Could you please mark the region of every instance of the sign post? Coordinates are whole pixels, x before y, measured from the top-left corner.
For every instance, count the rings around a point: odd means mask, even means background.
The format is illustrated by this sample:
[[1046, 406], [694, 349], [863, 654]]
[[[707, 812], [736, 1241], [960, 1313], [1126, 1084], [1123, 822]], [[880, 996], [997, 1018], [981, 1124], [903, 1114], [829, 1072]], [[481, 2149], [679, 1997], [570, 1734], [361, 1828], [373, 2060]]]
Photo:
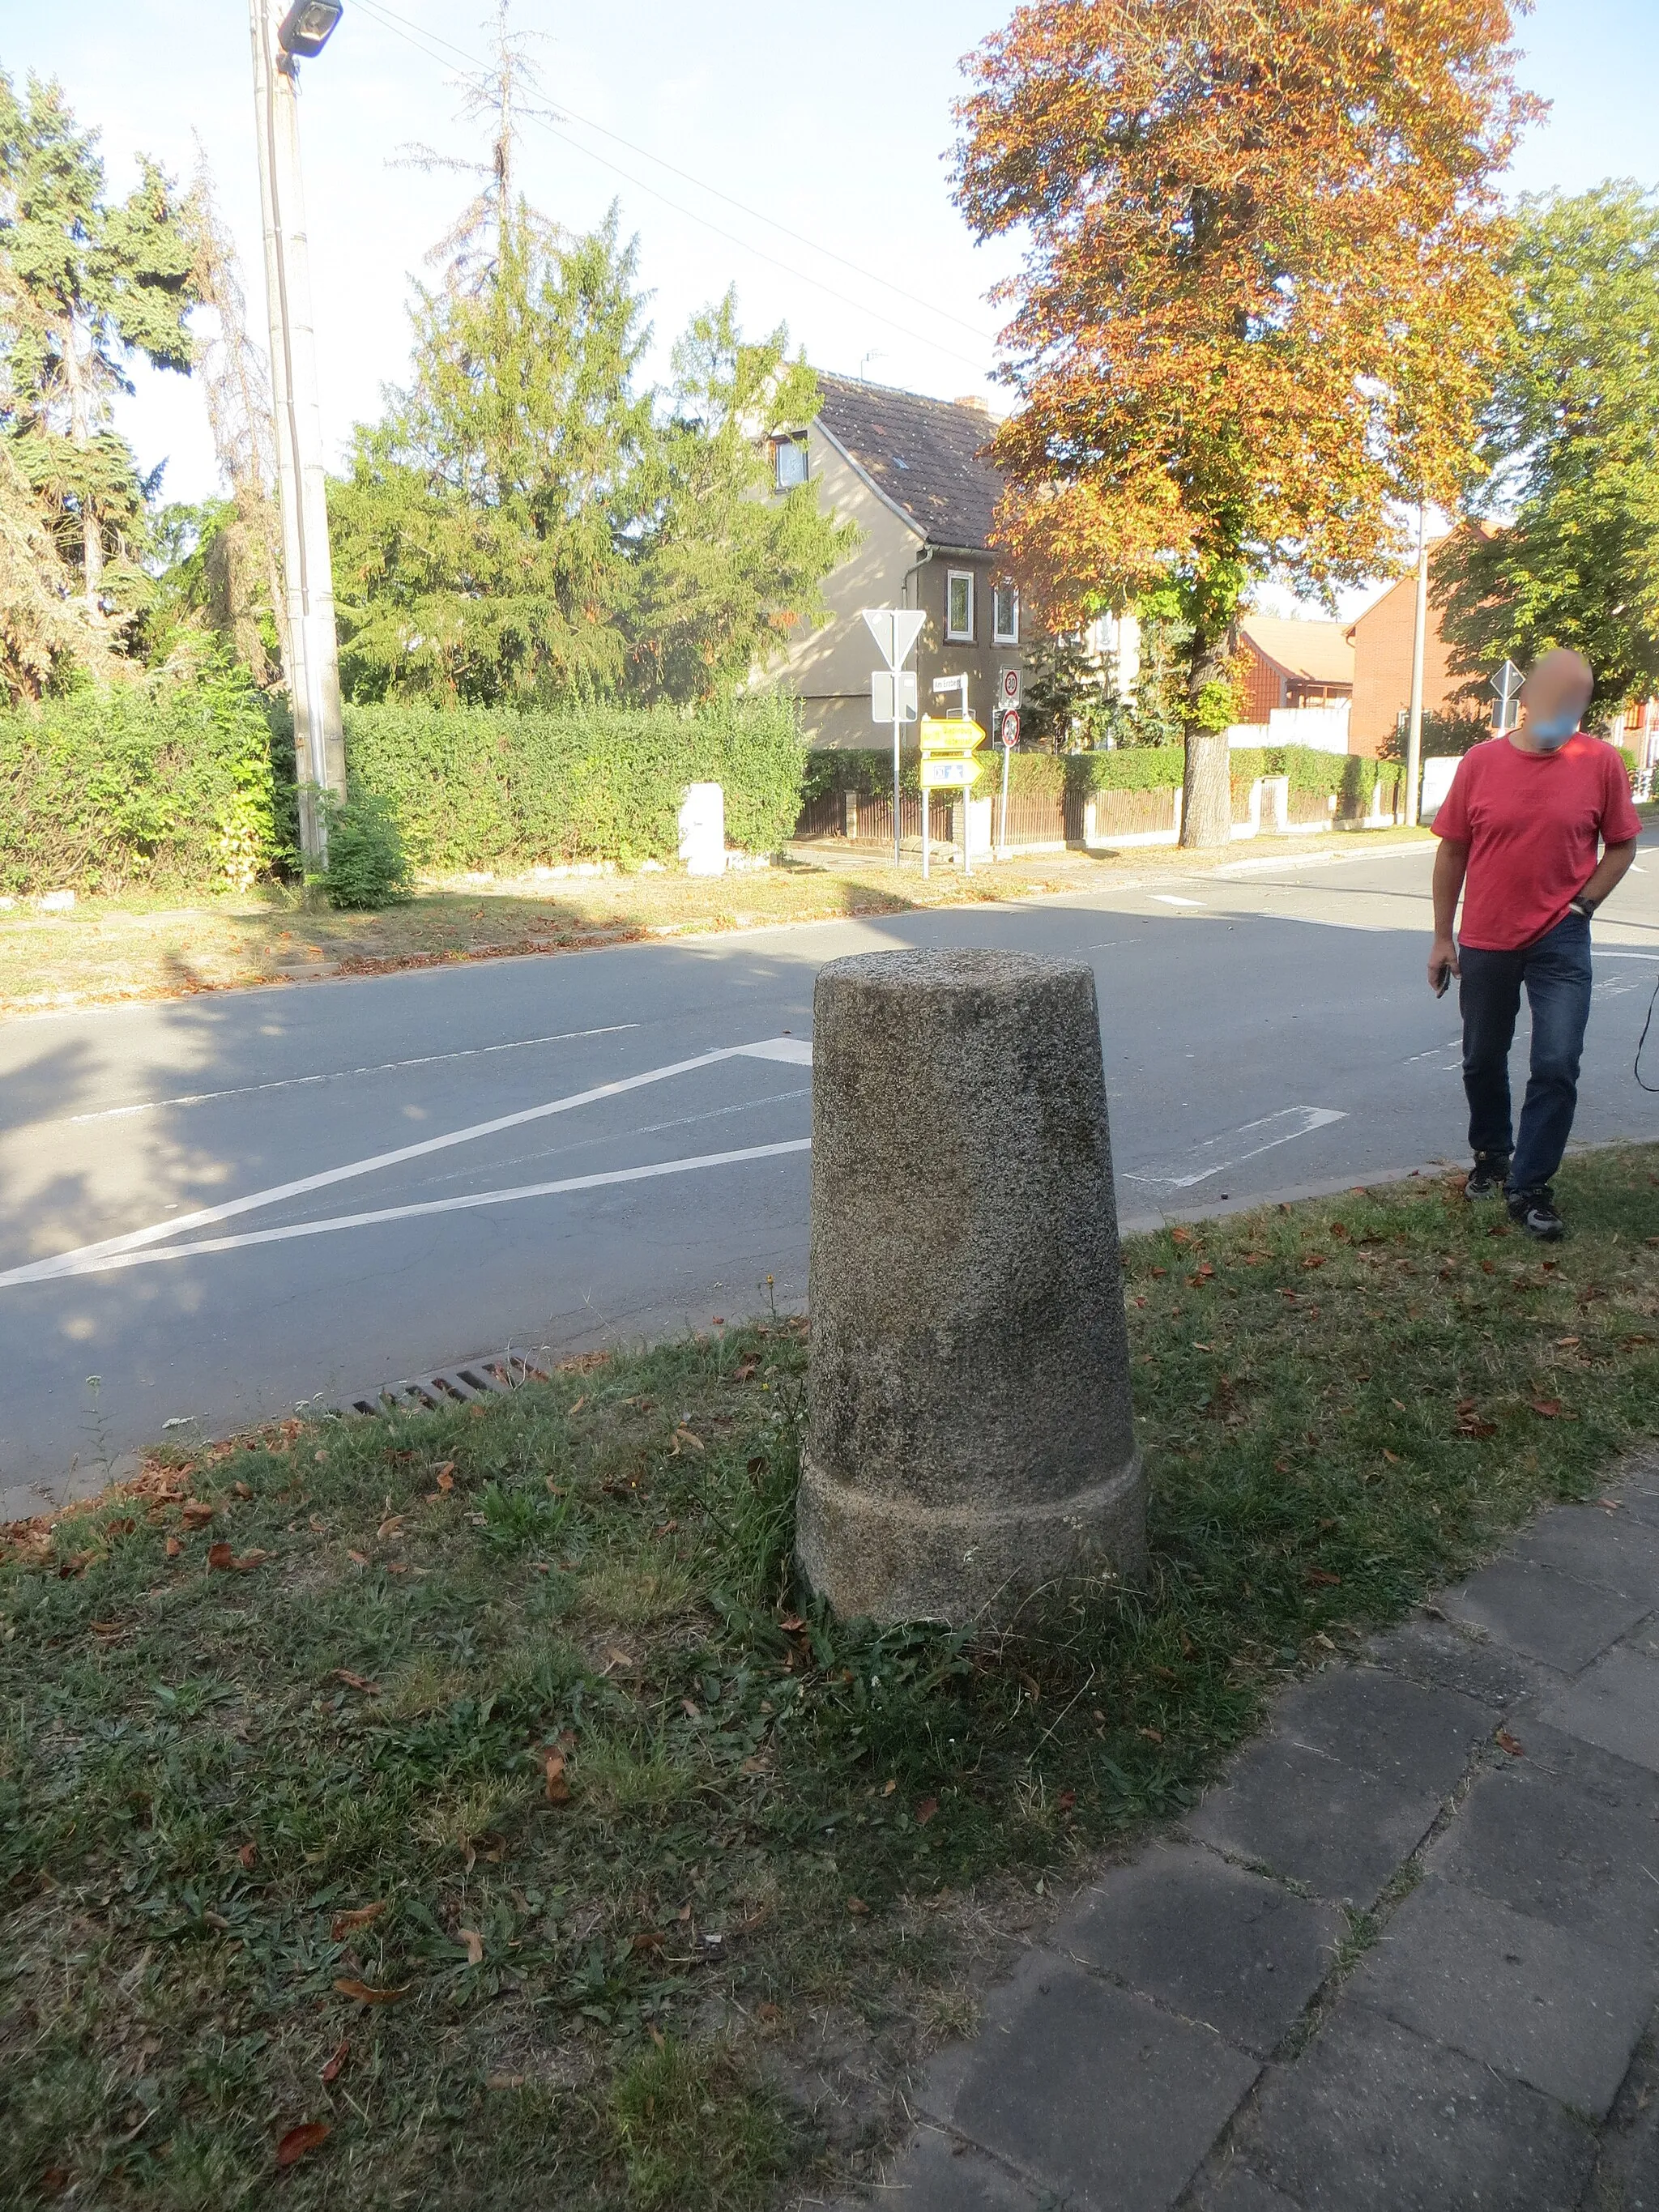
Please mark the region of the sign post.
[[923, 844], [923, 875], [928, 875], [929, 843], [927, 833], [930, 793], [935, 788], [957, 790], [962, 795], [963, 815], [963, 859], [965, 872], [971, 872], [970, 839], [968, 811], [969, 795], [980, 774], [981, 763], [971, 756], [985, 742], [986, 733], [981, 726], [969, 719], [923, 717], [920, 724], [924, 833]]
[[999, 733], [1003, 750], [1000, 857], [1005, 860], [1008, 858], [1007, 823], [1011, 753], [1019, 741], [1021, 678], [1018, 667], [1005, 667], [999, 672], [998, 688], [1000, 718]]
[[[885, 664], [884, 670], [872, 672], [872, 720], [890, 722], [893, 747], [893, 814], [895, 869], [901, 866], [900, 788], [902, 729], [905, 722], [915, 720], [917, 713], [917, 678], [915, 672], [903, 669], [927, 620], [921, 611], [899, 609], [865, 609], [861, 615]], [[927, 799], [923, 798], [923, 857], [926, 873]]]
[[1518, 700], [1523, 680], [1522, 672], [1507, 658], [1490, 681], [1490, 687], [1496, 696], [1493, 711], [1493, 726], [1496, 734], [1505, 734], [1515, 726], [1518, 719]]

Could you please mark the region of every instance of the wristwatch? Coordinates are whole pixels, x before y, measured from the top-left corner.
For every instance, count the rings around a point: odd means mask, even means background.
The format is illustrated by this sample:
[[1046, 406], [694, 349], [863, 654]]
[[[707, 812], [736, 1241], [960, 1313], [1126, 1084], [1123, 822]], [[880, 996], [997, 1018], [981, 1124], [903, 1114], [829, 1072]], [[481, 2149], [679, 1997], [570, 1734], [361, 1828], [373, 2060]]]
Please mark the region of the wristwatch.
[[1597, 903], [1582, 892], [1570, 901], [1570, 910], [1577, 913], [1588, 921], [1593, 917]]

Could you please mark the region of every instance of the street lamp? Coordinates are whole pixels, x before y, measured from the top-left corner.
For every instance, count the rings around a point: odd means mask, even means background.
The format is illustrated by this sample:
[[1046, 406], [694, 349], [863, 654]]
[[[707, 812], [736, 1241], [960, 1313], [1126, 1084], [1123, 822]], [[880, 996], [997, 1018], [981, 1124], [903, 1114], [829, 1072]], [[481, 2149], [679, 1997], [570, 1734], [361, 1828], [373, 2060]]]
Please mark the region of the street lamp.
[[302, 856], [309, 873], [326, 865], [326, 800], [344, 796], [345, 782], [337, 635], [326, 508], [325, 459], [319, 400], [299, 149], [296, 61], [319, 54], [343, 13], [342, 0], [294, 0], [277, 26], [275, 0], [250, 0], [276, 453], [283, 538], [284, 587]]
[[320, 53], [338, 23], [343, 12], [343, 0], [295, 0], [276, 33], [277, 44], [284, 54], [295, 58], [311, 58]]

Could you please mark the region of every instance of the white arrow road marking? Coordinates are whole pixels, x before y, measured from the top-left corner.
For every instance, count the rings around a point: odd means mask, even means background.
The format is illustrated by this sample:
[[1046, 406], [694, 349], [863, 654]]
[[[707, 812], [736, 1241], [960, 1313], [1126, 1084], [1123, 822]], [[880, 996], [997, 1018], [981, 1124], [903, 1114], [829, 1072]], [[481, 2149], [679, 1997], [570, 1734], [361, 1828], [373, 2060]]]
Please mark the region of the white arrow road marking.
[[[1290, 1107], [1194, 1147], [1187, 1158], [1199, 1164], [1182, 1172], [1125, 1171], [1123, 1180], [1156, 1185], [1169, 1189], [1184, 1189], [1243, 1163], [1263, 1152], [1346, 1117], [1342, 1110], [1310, 1107]], [[1241, 1150], [1229, 1150], [1224, 1157], [1212, 1157], [1219, 1147], [1231, 1147], [1252, 1137], [1257, 1140]]]
[[86, 1271], [79, 1263], [140, 1249], [191, 1230], [209, 1225], [335, 1184], [614, 1097], [682, 1074], [739, 1057], [811, 1063], [811, 1044], [804, 1040], [781, 1036], [747, 1045], [721, 1048], [337, 1167], [0, 1273], [0, 1288]]
[[[352, 1214], [174, 1245], [67, 1255], [52, 1267], [55, 1278], [99, 1273], [423, 1217], [641, 1181], [811, 1151], [810, 1138], [723, 1152]], [[17, 1279], [0, 1276], [0, 1284]]]
[[629, 1023], [526, 1039], [509, 1041], [497, 1044], [274, 1080], [261, 1084], [137, 1103], [65, 1117], [70, 1127], [109, 1119], [129, 1117], [150, 1112], [345, 1079], [384, 1072], [396, 1072], [565, 1042], [622, 1033], [639, 1028], [638, 1023]]

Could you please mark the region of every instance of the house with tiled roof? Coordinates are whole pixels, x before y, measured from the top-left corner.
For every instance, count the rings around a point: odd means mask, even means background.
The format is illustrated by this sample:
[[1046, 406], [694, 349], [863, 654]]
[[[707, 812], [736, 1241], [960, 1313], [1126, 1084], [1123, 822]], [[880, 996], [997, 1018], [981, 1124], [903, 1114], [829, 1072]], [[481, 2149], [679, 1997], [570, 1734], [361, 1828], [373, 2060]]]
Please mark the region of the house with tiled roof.
[[943, 400], [821, 373], [822, 410], [811, 423], [773, 438], [773, 478], [780, 494], [805, 481], [817, 484], [822, 507], [860, 526], [860, 544], [823, 586], [830, 622], [796, 635], [784, 662], [768, 674], [799, 696], [810, 743], [825, 748], [867, 747], [883, 739], [871, 720], [870, 675], [878, 659], [860, 610], [884, 606], [920, 609], [927, 617], [915, 654], [922, 712], [946, 710], [933, 690], [935, 678], [967, 676], [969, 711], [989, 729], [1000, 671], [1022, 665], [1019, 594], [989, 542], [1001, 478], [983, 452], [996, 426], [982, 400]]
[[1244, 702], [1241, 720], [1249, 725], [1267, 725], [1273, 711], [1330, 706], [1352, 697], [1355, 678], [1355, 653], [1351, 628], [1336, 621], [1277, 617], [1253, 612], [1242, 617], [1238, 624], [1239, 651], [1235, 675]]

